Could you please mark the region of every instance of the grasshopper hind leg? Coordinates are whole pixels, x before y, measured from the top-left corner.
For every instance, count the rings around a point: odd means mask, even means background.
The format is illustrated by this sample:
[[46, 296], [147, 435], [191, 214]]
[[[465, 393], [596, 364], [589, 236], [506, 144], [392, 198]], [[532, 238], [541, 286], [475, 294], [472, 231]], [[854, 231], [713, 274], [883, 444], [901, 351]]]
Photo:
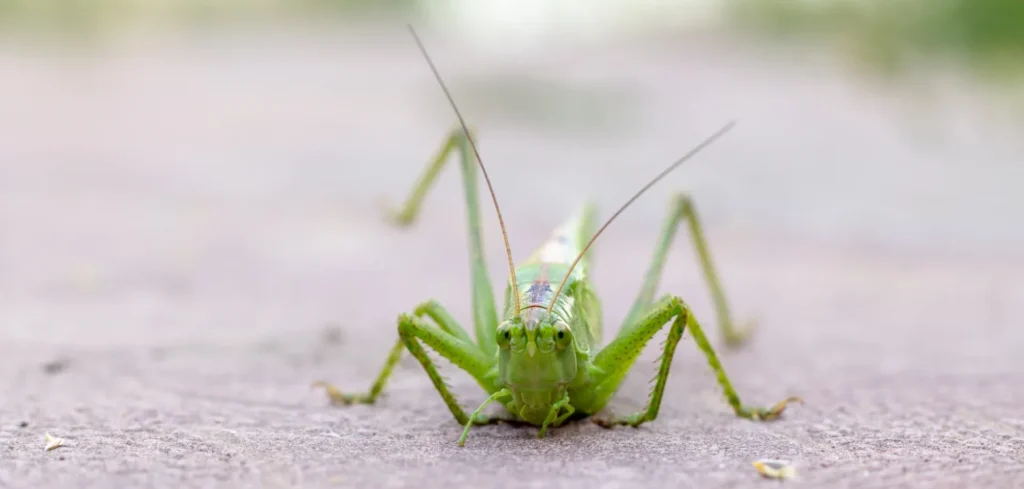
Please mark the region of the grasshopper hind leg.
[[[428, 191], [453, 153], [458, 153], [465, 193], [469, 238], [472, 287], [473, 321], [478, 343], [474, 343], [470, 336], [446, 310], [434, 301], [429, 301], [417, 307], [415, 314], [417, 318], [427, 315], [445, 332], [467, 348], [472, 348], [489, 356], [495, 355], [494, 331], [498, 325], [492, 286], [487, 274], [485, 259], [482, 249], [481, 222], [478, 203], [476, 169], [472, 154], [469, 150], [467, 137], [459, 127], [450, 132], [417, 181], [405, 202], [399, 210], [386, 210], [391, 222], [400, 227], [408, 227], [416, 220]], [[344, 405], [358, 403], [367, 404], [374, 403], [381, 393], [395, 366], [399, 361], [407, 343], [401, 338], [396, 341], [380, 373], [368, 393], [348, 394], [326, 382], [314, 382], [314, 387], [324, 388], [333, 404]]]
[[706, 281], [710, 290], [717, 315], [719, 329], [728, 347], [737, 347], [743, 344], [750, 336], [753, 330], [753, 321], [749, 320], [743, 322], [741, 327], [734, 323], [728, 303], [712, 259], [704, 234], [701, 222], [692, 198], [684, 193], [677, 193], [671, 201], [669, 213], [665, 220], [651, 261], [645, 276], [641, 289], [624, 322], [619, 334], [620, 337], [629, 334], [630, 330], [636, 326], [641, 318], [655, 307], [653, 301], [664, 268], [667, 255], [680, 225], [683, 221], [687, 222], [693, 245], [695, 249]]
[[498, 322], [498, 317], [494, 297], [493, 286], [488, 276], [486, 259], [483, 249], [482, 224], [478, 194], [477, 164], [466, 135], [460, 127], [450, 131], [441, 147], [424, 169], [401, 208], [397, 210], [388, 209], [387, 213], [392, 223], [400, 227], [407, 227], [413, 224], [420, 212], [427, 193], [433, 185], [447, 162], [456, 154], [462, 175], [467, 223], [471, 282], [473, 325], [479, 348], [489, 355], [496, 354], [497, 348], [494, 337]]

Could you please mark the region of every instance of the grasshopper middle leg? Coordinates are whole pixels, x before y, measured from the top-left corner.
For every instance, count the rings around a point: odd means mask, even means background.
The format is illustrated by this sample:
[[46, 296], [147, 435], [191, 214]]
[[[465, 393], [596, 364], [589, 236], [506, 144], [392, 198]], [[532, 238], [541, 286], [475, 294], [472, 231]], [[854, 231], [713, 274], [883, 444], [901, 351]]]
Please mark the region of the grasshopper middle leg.
[[[400, 359], [403, 347], [408, 350], [421, 364], [459, 424], [466, 425], [471, 419], [459, 404], [428, 355], [424, 346], [429, 347], [454, 364], [471, 375], [483, 387], [489, 391], [498, 391], [491, 380], [490, 374], [495, 367], [492, 359], [486, 356], [475, 344], [460, 337], [459, 333], [453, 333], [450, 325], [438, 326], [431, 324], [418, 315], [402, 314], [398, 321], [399, 340], [369, 392], [364, 394], [343, 394], [336, 388], [323, 382], [315, 384], [326, 388], [333, 402], [337, 404], [370, 403], [374, 402]], [[472, 419], [474, 424], [491, 424], [502, 420], [483, 417], [475, 414]], [[435, 302], [428, 302], [425, 306], [444, 311]]]
[[603, 406], [615, 391], [649, 340], [663, 327], [671, 321], [671, 328], [666, 342], [654, 388], [651, 393], [646, 408], [631, 415], [609, 419], [594, 418], [597, 424], [607, 427], [618, 425], [638, 426], [643, 423], [654, 420], [657, 416], [676, 347], [685, 329], [689, 328], [697, 346], [705, 355], [709, 365], [713, 370], [729, 404], [738, 417], [756, 420], [772, 420], [778, 418], [789, 403], [802, 401], [798, 398], [790, 397], [770, 407], [750, 406], [742, 403], [698, 322], [682, 299], [669, 295], [663, 299], [624, 336], [619, 336], [596, 356], [594, 362], [597, 371], [602, 372], [595, 380], [599, 394], [595, 409]]
[[[400, 360], [405, 346], [404, 340], [400, 337], [393, 346], [386, 360], [384, 365], [368, 392], [362, 393], [345, 393], [333, 385], [323, 381], [314, 382], [313, 387], [320, 387], [325, 389], [332, 404], [337, 405], [362, 404], [373, 404], [382, 392], [394, 369]], [[475, 347], [467, 332], [461, 326], [438, 302], [430, 300], [417, 307], [414, 313], [415, 317], [420, 318], [426, 315], [439, 325], [441, 331], [464, 343]]]

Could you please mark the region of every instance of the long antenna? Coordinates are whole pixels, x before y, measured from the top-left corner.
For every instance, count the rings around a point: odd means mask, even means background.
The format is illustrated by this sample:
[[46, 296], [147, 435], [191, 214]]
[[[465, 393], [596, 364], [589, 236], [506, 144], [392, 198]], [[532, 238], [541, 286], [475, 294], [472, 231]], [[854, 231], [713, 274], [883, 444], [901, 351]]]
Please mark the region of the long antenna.
[[735, 126], [735, 121], [730, 121], [716, 132], [660, 173], [636, 193], [609, 218], [594, 235], [582, 250], [573, 262], [552, 298], [546, 312], [550, 314], [554, 306], [555, 301], [563, 289], [575, 267], [598, 237], [608, 226], [615, 219], [642, 194], [664, 177], [683, 163], [690, 159], [703, 149], [725, 134]]
[[411, 24], [407, 24], [408, 28], [417, 45], [442, 89], [457, 117], [466, 137], [469, 142], [484, 177], [494, 205], [503, 237], [508, 259], [510, 274], [510, 282], [515, 303], [515, 315], [519, 315], [521, 311], [519, 293], [515, 273], [515, 267], [507, 234], [503, 219], [494, 190], [479, 152], [462, 115], [456, 105], [447, 87]]

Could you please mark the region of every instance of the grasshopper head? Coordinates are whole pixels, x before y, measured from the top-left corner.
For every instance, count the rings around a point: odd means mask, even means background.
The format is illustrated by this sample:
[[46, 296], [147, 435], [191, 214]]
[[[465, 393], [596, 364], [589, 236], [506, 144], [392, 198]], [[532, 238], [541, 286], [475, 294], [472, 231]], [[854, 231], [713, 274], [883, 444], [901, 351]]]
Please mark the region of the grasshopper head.
[[514, 317], [501, 323], [497, 329], [496, 339], [499, 347], [499, 374], [502, 381], [512, 392], [516, 411], [526, 421], [540, 424], [548, 414], [551, 406], [563, 397], [568, 385], [577, 374], [577, 362], [572, 331], [566, 323], [556, 316], [547, 314], [543, 309], [533, 309], [524, 312], [520, 317]]

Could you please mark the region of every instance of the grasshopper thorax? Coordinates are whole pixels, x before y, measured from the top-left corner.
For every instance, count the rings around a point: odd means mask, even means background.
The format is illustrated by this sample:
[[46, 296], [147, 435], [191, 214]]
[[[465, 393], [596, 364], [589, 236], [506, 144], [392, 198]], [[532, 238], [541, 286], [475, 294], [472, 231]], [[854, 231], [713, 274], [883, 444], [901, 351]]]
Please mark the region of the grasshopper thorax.
[[572, 330], [559, 318], [539, 308], [525, 309], [521, 315], [502, 322], [497, 329], [496, 339], [499, 347], [499, 374], [501, 382], [512, 392], [515, 413], [527, 421], [537, 423], [543, 422], [551, 407], [563, 397], [569, 384], [577, 375], [577, 361]]

